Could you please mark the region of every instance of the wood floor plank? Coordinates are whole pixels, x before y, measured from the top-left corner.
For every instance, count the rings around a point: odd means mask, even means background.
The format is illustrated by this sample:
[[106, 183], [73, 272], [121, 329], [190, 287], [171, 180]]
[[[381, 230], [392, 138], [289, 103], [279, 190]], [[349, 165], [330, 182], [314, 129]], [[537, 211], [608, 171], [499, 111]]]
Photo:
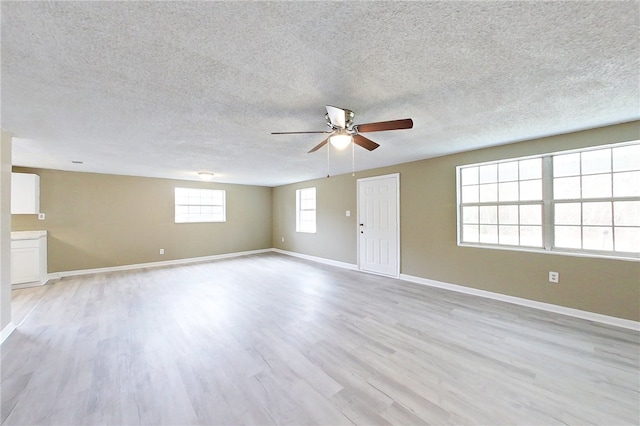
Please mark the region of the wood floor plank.
[[1, 346], [1, 425], [186, 425], [190, 424], [321, 425], [458, 424], [503, 425], [557, 424], [640, 425], [640, 333], [634, 331], [321, 264], [272, 253], [195, 264], [68, 277], [39, 288], [13, 290], [14, 322], [20, 326]]

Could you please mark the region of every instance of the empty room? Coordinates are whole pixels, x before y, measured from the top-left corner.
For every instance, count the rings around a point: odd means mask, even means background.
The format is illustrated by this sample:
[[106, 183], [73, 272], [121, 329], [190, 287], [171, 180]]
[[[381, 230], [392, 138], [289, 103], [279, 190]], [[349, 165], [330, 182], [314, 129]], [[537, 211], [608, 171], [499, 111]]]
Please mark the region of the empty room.
[[2, 1], [0, 37], [0, 425], [640, 425], [640, 2], [304, 1]]

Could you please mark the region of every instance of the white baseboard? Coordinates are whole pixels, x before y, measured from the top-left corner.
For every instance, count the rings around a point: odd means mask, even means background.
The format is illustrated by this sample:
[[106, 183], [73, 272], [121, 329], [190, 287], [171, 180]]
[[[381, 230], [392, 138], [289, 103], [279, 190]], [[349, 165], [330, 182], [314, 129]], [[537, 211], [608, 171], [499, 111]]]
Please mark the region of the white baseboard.
[[0, 332], [0, 344], [2, 344], [5, 340], [16, 328], [15, 324], [13, 322], [9, 322]]
[[423, 278], [404, 274], [400, 274], [400, 279], [415, 283], [471, 295], [510, 303], [578, 318], [637, 331], [640, 331], [640, 322], [595, 313], [566, 307], [502, 294], [473, 288], [464, 286], [451, 284]]
[[50, 278], [47, 275], [47, 278], [43, 281], [37, 281], [24, 283], [16, 284], [12, 284], [11, 288], [14, 289], [19, 289], [35, 287], [46, 285]]
[[347, 269], [353, 270], [357, 270], [358, 268], [356, 264], [347, 263], [324, 258], [287, 251], [275, 248], [274, 247], [271, 251], [290, 256], [304, 259], [309, 260], [316, 262]]
[[[399, 279], [410, 282], [476, 296], [510, 303], [518, 305], [555, 313], [628, 329], [636, 331], [640, 331], [640, 322], [595, 313], [566, 307], [502, 294], [428, 279], [404, 274], [400, 274]], [[283, 250], [274, 248], [272, 251], [283, 254], [343, 268], [353, 270], [358, 270], [357, 265]]]
[[65, 277], [92, 274], [110, 272], [159, 267], [177, 265], [203, 262], [222, 259], [263, 253], [272, 251], [272, 249], [262, 249], [256, 250], [230, 253], [192, 258], [180, 259], [165, 261], [126, 265], [90, 269], [66, 271], [53, 273], [48, 274], [48, 279], [51, 280], [57, 279]]

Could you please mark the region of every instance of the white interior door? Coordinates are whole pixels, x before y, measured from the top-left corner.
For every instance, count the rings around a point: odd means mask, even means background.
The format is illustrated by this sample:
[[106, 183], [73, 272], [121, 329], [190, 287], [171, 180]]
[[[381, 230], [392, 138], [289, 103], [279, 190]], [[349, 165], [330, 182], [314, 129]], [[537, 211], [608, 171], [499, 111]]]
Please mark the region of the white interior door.
[[397, 277], [399, 277], [399, 174], [394, 174], [358, 180], [358, 233], [359, 237], [358, 246], [359, 269], [364, 271]]

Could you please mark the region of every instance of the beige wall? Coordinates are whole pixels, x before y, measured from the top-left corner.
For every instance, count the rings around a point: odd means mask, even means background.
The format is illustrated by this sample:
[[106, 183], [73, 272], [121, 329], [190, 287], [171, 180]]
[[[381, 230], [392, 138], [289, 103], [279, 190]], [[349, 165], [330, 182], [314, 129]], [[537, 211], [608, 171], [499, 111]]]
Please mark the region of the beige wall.
[[[357, 247], [356, 178], [400, 172], [401, 222], [401, 273], [430, 279], [632, 320], [640, 321], [640, 262], [552, 254], [460, 247], [456, 243], [456, 196], [455, 167], [464, 164], [523, 156], [632, 140], [640, 138], [640, 121], [614, 126], [436, 158], [358, 173], [356, 177], [345, 175], [278, 187], [273, 189], [273, 246], [285, 250], [355, 264]], [[295, 188], [317, 187], [317, 234], [295, 233]], [[560, 282], [557, 286], [548, 283], [548, 271], [559, 271]], [[345, 217], [346, 209], [352, 212], [351, 217]]]
[[[43, 169], [14, 168], [15, 171], [39, 174], [41, 186], [41, 211], [46, 214], [46, 220], [40, 222], [35, 215], [12, 215], [12, 231], [48, 229], [48, 273], [108, 267], [206, 256], [271, 248], [271, 188], [266, 187], [198, 182], [86, 173], [68, 172]], [[226, 189], [227, 221], [222, 223], [174, 224], [174, 190], [175, 186]], [[160, 247], [165, 249], [164, 256], [159, 254]]]

